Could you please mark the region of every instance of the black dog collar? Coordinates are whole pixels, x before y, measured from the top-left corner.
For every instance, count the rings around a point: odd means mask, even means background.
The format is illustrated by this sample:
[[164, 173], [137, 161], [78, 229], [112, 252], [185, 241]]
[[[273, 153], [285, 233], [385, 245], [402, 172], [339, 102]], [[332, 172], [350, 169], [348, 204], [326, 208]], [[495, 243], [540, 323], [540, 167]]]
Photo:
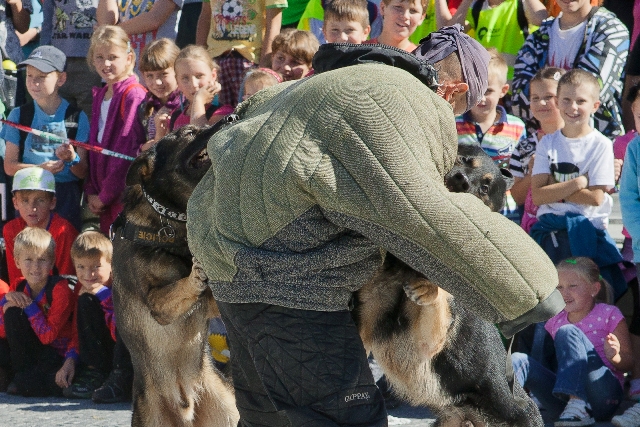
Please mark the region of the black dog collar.
[[112, 241], [118, 238], [128, 240], [145, 246], [162, 247], [183, 247], [187, 246], [187, 242], [186, 237], [180, 237], [176, 236], [173, 228], [165, 226], [158, 230], [153, 228], [139, 226], [127, 221], [121, 213], [111, 227], [110, 236]]
[[155, 211], [161, 215], [166, 217], [177, 221], [186, 222], [187, 218], [186, 213], [180, 213], [169, 210], [169, 209], [153, 199], [150, 195], [147, 194], [142, 186], [142, 192], [147, 200], [151, 205]]

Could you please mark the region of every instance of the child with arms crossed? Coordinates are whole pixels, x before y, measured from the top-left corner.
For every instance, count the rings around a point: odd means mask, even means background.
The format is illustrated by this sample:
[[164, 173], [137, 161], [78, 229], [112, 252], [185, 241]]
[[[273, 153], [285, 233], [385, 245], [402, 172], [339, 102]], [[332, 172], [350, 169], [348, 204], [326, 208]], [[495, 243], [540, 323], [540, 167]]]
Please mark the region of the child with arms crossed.
[[558, 82], [558, 101], [564, 124], [562, 129], [543, 137], [538, 143], [531, 181], [533, 203], [539, 206], [537, 214], [538, 221], [531, 229], [530, 235], [539, 243], [554, 262], [573, 256], [588, 256], [596, 262], [603, 276], [613, 286], [616, 299], [626, 291], [627, 285], [618, 265], [622, 260], [622, 256], [607, 230], [612, 204], [611, 196], [607, 193], [614, 185], [614, 167], [612, 142], [590, 126], [591, 116], [600, 106], [599, 96], [600, 88], [598, 81], [591, 73], [578, 69], [571, 69]]

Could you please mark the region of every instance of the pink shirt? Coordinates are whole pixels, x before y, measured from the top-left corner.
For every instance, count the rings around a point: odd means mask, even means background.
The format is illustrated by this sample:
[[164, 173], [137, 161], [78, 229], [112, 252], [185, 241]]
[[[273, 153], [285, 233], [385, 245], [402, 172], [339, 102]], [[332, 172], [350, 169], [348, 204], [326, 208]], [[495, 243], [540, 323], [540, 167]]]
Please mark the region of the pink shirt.
[[[624, 320], [624, 316], [616, 306], [601, 303], [597, 303], [589, 314], [582, 320], [573, 325], [577, 327], [585, 334], [594, 347], [596, 351], [605, 364], [619, 380], [622, 386], [624, 385], [624, 373], [615, 368], [605, 355], [604, 350], [604, 342], [608, 334], [613, 332], [619, 323]], [[554, 339], [559, 328], [570, 323], [567, 317], [568, 313], [564, 310], [547, 321], [544, 328], [549, 332]]]

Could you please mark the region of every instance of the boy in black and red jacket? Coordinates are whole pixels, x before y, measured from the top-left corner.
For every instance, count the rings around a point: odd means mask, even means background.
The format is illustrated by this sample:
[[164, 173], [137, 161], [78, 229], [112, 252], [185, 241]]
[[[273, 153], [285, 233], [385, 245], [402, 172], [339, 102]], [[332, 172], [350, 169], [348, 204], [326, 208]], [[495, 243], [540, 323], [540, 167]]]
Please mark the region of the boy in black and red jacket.
[[8, 386], [7, 393], [32, 396], [62, 395], [62, 390], [55, 382], [56, 371], [62, 366], [65, 353], [72, 337], [72, 322], [75, 296], [67, 280], [59, 276], [51, 276], [50, 272], [55, 262], [55, 243], [50, 233], [41, 228], [27, 227], [16, 236], [14, 250], [16, 263], [23, 276], [12, 285], [9, 292], [0, 300], [0, 342], [0, 360], [10, 360], [10, 366], [1, 366], [5, 369], [10, 368], [14, 374], [13, 382]]
[[[56, 375], [56, 384], [63, 388], [63, 396], [71, 398], [91, 398], [94, 391], [103, 384], [111, 370], [114, 348], [116, 340], [116, 330], [111, 289], [111, 264], [113, 249], [111, 241], [99, 231], [85, 231], [78, 236], [71, 247], [71, 254], [77, 273], [78, 283], [76, 287], [77, 303], [74, 314], [73, 334], [65, 355], [65, 362]], [[79, 366], [79, 375], [75, 374]]]

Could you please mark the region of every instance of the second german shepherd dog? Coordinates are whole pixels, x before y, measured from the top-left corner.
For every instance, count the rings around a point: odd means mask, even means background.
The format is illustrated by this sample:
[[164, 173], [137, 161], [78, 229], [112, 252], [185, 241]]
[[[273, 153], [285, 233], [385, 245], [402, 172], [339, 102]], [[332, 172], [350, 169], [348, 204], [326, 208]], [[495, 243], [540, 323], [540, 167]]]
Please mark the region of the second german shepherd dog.
[[[457, 303], [453, 296], [438, 287], [393, 256], [388, 254], [382, 267], [374, 278], [356, 293], [354, 316], [365, 346], [379, 363], [397, 395], [413, 404], [427, 406], [438, 414], [438, 426], [465, 427], [497, 426], [514, 427], [543, 426], [543, 422], [537, 407], [517, 382], [510, 388], [506, 375], [507, 355], [497, 329]], [[512, 182], [512, 175], [507, 171], [499, 169], [479, 146], [460, 145], [455, 166], [446, 177], [445, 183], [451, 191], [473, 193], [495, 212], [503, 206], [505, 192]]]

